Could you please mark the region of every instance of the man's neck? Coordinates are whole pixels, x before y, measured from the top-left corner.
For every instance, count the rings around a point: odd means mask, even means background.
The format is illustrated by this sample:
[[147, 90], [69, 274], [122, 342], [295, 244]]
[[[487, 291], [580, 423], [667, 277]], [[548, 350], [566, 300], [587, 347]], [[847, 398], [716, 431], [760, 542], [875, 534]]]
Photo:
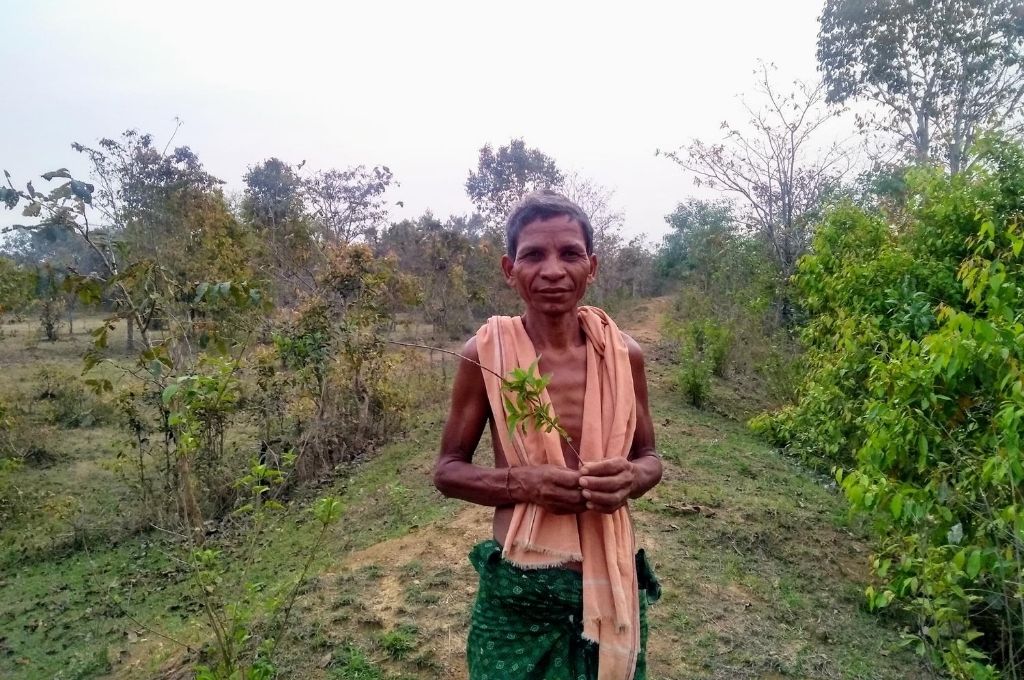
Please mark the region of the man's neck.
[[584, 339], [577, 312], [577, 307], [564, 314], [550, 315], [538, 313], [527, 310], [522, 316], [524, 327], [538, 354], [548, 351], [560, 351], [579, 346], [584, 343]]

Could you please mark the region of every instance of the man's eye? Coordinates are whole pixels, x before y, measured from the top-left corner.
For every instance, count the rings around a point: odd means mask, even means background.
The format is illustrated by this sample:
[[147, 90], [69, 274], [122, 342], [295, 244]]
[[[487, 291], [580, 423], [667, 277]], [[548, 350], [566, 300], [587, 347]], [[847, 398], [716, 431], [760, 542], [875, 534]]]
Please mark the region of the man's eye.
[[568, 251], [562, 254], [565, 259], [575, 260], [581, 258], [582, 254], [577, 251]]

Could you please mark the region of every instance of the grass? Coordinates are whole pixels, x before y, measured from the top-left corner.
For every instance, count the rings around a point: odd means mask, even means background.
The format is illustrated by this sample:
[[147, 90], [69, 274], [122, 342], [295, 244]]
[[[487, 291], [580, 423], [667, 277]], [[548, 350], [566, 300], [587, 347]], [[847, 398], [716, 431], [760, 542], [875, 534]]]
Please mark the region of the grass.
[[[650, 608], [649, 677], [656, 680], [771, 678], [873, 679], [930, 677], [920, 660], [894, 649], [900, 635], [893, 621], [867, 614], [861, 607], [869, 553], [863, 529], [847, 519], [843, 503], [826, 481], [753, 439], [740, 423], [712, 411], [694, 411], [671, 386], [675, 368], [669, 358], [651, 350], [648, 365], [654, 420], [666, 471], [662, 484], [632, 506], [640, 543], [647, 549], [664, 589], [662, 600]], [[345, 508], [315, 565], [316, 576], [296, 602], [296, 620], [279, 661], [284, 677], [343, 680], [465, 677], [464, 644], [476, 576], [465, 557], [471, 547], [490, 532], [488, 511], [440, 497], [429, 479], [444, 414], [443, 403], [418, 410], [407, 433], [366, 461], [342, 470], [318, 488], [305, 491], [260, 539], [266, 544], [252, 574], [272, 589], [292, 577], [315, 529], [305, 508], [318, 495], [337, 494]], [[0, 531], [0, 678], [146, 678], [196, 661], [154, 630], [200, 648], [210, 640], [189, 590], [187, 574], [175, 561], [182, 549], [172, 537], [133, 523], [132, 497], [119, 471], [117, 453], [123, 434], [113, 423], [68, 430], [47, 423], [42, 407], [30, 413], [39, 443], [56, 455], [48, 467], [23, 467], [13, 478], [34, 510]], [[76, 371], [83, 338], [27, 349], [25, 335], [8, 335], [0, 343], [5, 369], [0, 399], [24, 399], [39, 360]], [[230, 526], [209, 540], [224, 553], [229, 575], [242, 554]], [[741, 404], [744, 398], [733, 384], [715, 380], [711, 403]], [[488, 465], [489, 441], [483, 441], [479, 458]]]

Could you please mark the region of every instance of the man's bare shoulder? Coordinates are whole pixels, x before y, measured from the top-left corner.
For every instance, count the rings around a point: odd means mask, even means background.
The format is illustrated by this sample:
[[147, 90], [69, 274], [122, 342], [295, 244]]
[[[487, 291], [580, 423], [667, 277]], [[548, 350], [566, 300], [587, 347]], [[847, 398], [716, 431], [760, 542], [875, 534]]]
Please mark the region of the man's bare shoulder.
[[477, 345], [477, 337], [474, 335], [466, 341], [460, 353], [464, 357], [473, 361], [479, 362], [479, 353]]
[[627, 348], [631, 364], [643, 366], [644, 356], [641, 346], [629, 335], [623, 331], [619, 330], [620, 333]]

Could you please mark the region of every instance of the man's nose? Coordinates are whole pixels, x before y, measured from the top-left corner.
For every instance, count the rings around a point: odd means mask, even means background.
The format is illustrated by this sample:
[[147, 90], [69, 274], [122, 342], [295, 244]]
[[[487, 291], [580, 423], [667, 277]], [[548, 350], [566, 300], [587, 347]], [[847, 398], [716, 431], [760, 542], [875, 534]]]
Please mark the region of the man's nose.
[[546, 258], [542, 266], [540, 274], [542, 278], [550, 280], [556, 280], [565, 276], [565, 269], [557, 258]]

